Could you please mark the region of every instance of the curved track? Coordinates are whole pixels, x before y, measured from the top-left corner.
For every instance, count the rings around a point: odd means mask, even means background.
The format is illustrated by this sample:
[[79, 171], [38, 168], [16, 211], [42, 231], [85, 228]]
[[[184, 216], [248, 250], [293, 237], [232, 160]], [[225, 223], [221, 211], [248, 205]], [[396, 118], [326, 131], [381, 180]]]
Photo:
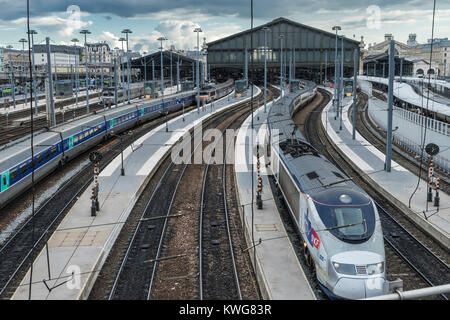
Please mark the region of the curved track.
[[[333, 163], [340, 168], [369, 194], [375, 201], [378, 209], [383, 228], [384, 238], [387, 244], [392, 247], [395, 252], [429, 285], [433, 286], [450, 283], [450, 272], [448, 264], [431, 250], [419, 239], [403, 227], [394, 217], [400, 216], [403, 214], [385, 199], [372, 187], [362, 179], [351, 165], [345, 162], [328, 140], [322, 126], [320, 116], [326, 104], [322, 103], [320, 106], [310, 113], [306, 122], [305, 134], [307, 139], [318, 151], [329, 159]], [[416, 288], [421, 283], [409, 283], [405, 285], [406, 289], [409, 286]], [[324, 90], [318, 90], [330, 100], [330, 94]], [[434, 244], [433, 251], [440, 246]], [[448, 296], [442, 294], [442, 298], [448, 299]], [[421, 237], [428, 238], [425, 234]]]

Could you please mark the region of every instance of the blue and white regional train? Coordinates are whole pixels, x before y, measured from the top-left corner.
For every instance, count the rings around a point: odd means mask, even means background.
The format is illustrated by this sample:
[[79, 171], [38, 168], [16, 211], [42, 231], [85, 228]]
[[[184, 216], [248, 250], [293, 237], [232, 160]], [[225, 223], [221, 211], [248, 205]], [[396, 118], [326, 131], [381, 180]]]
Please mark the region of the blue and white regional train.
[[[103, 139], [108, 138], [112, 132], [117, 134], [141, 123], [155, 118], [166, 112], [173, 112], [179, 109], [184, 105], [189, 107], [194, 101], [196, 91], [189, 91], [165, 97], [164, 103], [159, 100], [147, 100], [143, 104], [127, 105], [91, 114], [52, 128], [48, 131], [43, 131], [34, 134], [34, 158], [35, 180], [39, 181], [57, 167], [62, 165], [74, 157], [96, 145]], [[31, 175], [33, 163], [31, 156], [30, 137], [25, 137], [1, 147], [0, 148], [0, 208], [31, 186]]]
[[283, 194], [290, 212], [297, 226], [303, 240], [305, 257], [310, 265], [315, 271], [318, 281], [324, 292], [331, 298], [357, 299], [386, 294], [388, 289], [385, 273], [385, 256], [383, 234], [376, 206], [371, 198], [342, 172], [314, 149], [296, 128], [291, 116], [316, 95], [316, 84], [304, 81], [299, 91], [287, 95], [284, 102], [273, 104], [269, 114], [269, 130], [265, 142], [267, 152], [266, 157], [270, 173], [273, 174]]

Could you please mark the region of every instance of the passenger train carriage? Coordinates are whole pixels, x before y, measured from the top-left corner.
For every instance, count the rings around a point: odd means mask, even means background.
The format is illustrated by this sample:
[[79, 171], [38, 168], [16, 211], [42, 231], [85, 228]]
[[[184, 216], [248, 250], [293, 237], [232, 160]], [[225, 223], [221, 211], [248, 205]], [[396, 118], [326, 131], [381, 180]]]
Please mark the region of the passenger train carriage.
[[384, 240], [377, 210], [372, 199], [343, 173], [313, 148], [298, 130], [293, 131], [292, 115], [315, 96], [316, 85], [305, 81], [306, 86], [298, 92], [289, 94], [283, 104], [277, 103], [272, 106], [268, 117], [269, 129], [265, 141], [269, 171], [274, 176], [285, 199], [290, 212], [298, 228], [304, 244], [304, 253], [307, 260], [315, 270], [318, 281], [324, 292], [332, 298], [357, 299], [385, 294], [388, 288], [385, 276], [385, 263]]
[[202, 104], [210, 103], [219, 99], [225, 96], [230, 92], [231, 92], [233, 87], [234, 87], [234, 81], [231, 79], [223, 83], [218, 84], [210, 83], [203, 86], [200, 90], [200, 100]]
[[[106, 87], [102, 90], [101, 99], [103, 104], [107, 106], [110, 106], [115, 104], [115, 87]], [[132, 100], [136, 98], [139, 98], [143, 96], [144, 89], [143, 86], [136, 86], [130, 88], [130, 100]], [[117, 89], [117, 97], [118, 103], [121, 103], [128, 100], [128, 91], [127, 87], [123, 88], [121, 87]]]
[[[63, 164], [108, 137], [112, 131], [116, 134], [126, 130], [142, 122], [148, 121], [157, 117], [166, 111], [173, 112], [181, 108], [183, 104], [189, 107], [194, 101], [195, 91], [189, 91], [167, 97], [163, 104], [160, 100], [147, 101], [139, 105], [129, 105], [88, 115], [67, 123], [53, 127], [50, 131], [42, 131], [34, 134], [34, 164], [36, 181], [44, 177], [58, 166]], [[30, 137], [25, 137], [0, 147], [0, 208], [30, 186], [33, 162], [31, 158]]]

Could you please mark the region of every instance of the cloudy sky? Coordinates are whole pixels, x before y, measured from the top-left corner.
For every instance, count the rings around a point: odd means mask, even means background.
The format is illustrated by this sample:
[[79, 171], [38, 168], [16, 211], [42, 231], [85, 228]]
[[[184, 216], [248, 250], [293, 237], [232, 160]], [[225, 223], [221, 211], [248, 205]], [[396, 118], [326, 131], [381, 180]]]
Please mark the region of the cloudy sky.
[[[86, 28], [92, 32], [87, 41], [106, 41], [113, 47], [122, 47], [118, 39], [121, 35], [121, 30], [128, 28], [134, 31], [130, 36], [130, 48], [134, 50], [153, 52], [159, 47], [156, 39], [162, 35], [169, 39], [167, 43], [181, 49], [192, 49], [196, 44], [196, 35], [192, 30], [198, 25], [205, 31], [201, 34], [208, 42], [250, 28], [250, 0], [70, 0], [30, 0], [31, 16], [31, 28], [39, 31], [34, 43], [45, 43], [45, 37], [50, 36], [52, 43], [67, 44], [75, 37], [82, 40], [79, 30]], [[431, 37], [432, 0], [304, 0], [254, 0], [254, 25], [258, 26], [279, 17], [285, 17], [298, 22], [329, 31], [333, 25], [342, 25], [342, 33], [348, 37], [359, 39], [363, 36], [366, 43], [382, 42], [385, 33], [392, 33], [396, 40], [406, 42], [409, 33], [416, 33], [419, 42], [424, 42]], [[26, 0], [0, 0], [0, 46], [11, 45], [15, 48], [21, 48], [18, 40], [26, 35]], [[450, 37], [450, 0], [437, 0], [436, 11], [435, 37]]]

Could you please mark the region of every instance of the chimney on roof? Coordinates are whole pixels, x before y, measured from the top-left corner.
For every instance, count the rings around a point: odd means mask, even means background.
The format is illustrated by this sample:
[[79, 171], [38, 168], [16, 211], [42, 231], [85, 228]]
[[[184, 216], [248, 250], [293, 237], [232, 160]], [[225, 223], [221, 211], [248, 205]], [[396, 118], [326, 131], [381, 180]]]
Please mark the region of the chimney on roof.
[[416, 38], [416, 34], [409, 34], [408, 38], [407, 45], [411, 46], [415, 46], [417, 43]]
[[385, 41], [390, 41], [394, 39], [393, 35], [391, 34], [385, 34]]

